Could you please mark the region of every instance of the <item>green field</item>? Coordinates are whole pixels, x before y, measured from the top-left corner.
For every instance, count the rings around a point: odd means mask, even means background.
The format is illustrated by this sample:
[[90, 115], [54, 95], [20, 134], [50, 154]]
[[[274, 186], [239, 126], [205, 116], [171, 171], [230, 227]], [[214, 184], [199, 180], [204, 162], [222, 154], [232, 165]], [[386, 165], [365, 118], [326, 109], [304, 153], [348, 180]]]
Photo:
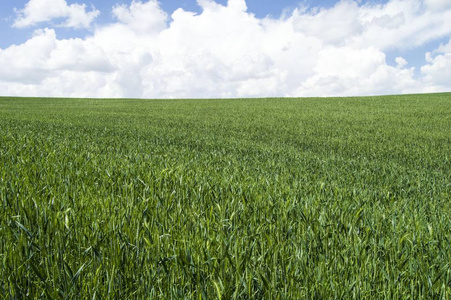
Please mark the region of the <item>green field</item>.
[[0, 98], [0, 299], [44, 298], [117, 299], [208, 299], [391, 298], [451, 298], [451, 93], [440, 94], [346, 98], [197, 100], [72, 99]]

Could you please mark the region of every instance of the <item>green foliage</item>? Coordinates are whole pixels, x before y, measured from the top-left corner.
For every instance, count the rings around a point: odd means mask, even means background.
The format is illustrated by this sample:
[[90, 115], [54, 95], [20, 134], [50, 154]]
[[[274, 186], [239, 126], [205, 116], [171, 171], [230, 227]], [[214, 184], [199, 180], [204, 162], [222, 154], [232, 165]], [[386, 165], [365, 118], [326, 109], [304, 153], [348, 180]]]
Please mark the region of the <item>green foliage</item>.
[[202, 100], [52, 99], [0, 98], [0, 299], [39, 298], [123, 299], [132, 298], [218, 299], [381, 298], [451, 298], [451, 94], [434, 94], [359, 98]]

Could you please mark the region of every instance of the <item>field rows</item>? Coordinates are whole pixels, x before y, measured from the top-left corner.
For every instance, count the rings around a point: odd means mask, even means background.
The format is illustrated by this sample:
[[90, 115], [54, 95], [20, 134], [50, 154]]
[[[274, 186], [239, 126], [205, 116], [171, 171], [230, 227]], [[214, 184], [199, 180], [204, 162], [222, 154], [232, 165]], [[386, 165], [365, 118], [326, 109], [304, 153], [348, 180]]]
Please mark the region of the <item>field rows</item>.
[[358, 98], [295, 99], [180, 100], [74, 99], [0, 98], [0, 298], [160, 298], [237, 299], [360, 298], [449, 298], [451, 294], [451, 161], [451, 94], [433, 94]]

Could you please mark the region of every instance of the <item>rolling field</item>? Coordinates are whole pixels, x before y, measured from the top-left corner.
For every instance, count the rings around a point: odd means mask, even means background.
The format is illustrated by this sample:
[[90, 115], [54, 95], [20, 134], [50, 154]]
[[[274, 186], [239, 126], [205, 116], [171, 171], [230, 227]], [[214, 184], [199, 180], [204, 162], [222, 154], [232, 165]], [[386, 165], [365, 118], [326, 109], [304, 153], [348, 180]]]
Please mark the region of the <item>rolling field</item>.
[[0, 299], [46, 298], [115, 299], [208, 299], [391, 298], [451, 298], [451, 93], [442, 94], [346, 98], [200, 100], [169, 100], [0, 98]]

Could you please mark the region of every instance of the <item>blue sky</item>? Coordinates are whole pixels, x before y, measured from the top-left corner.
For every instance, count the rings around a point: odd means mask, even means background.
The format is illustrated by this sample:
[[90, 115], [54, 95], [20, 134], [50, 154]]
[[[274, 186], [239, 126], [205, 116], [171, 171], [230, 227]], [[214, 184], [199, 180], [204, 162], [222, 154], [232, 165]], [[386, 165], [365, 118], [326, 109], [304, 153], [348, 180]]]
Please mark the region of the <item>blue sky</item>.
[[451, 85], [446, 78], [451, 78], [451, 0], [246, 0], [191, 0], [169, 1], [146, 0], [140, 1], [118, 0], [107, 1], [93, 0], [18, 0], [0, 1], [0, 95], [172, 98], [177, 97], [234, 97], [362, 95], [450, 91]]
[[[16, 0], [14, 1], [6, 0], [0, 2], [0, 48], [4, 48], [12, 44], [26, 41], [31, 35], [33, 31], [32, 28], [18, 29], [12, 27], [16, 14], [14, 9], [20, 9], [24, 7], [28, 1], [24, 0]], [[247, 0], [248, 11], [253, 13], [258, 17], [262, 18], [268, 15], [278, 17], [287, 9], [292, 9], [299, 6], [300, 3], [307, 4], [312, 6], [329, 7], [333, 6], [338, 1], [332, 0], [301, 1], [297, 0]], [[89, 6], [93, 5], [101, 12], [97, 20], [98, 25], [113, 21], [111, 10], [114, 4], [127, 4], [131, 1], [122, 0], [114, 1], [108, 0], [84, 1]], [[168, 14], [172, 14], [176, 9], [180, 8], [199, 13], [201, 12], [201, 7], [197, 4], [195, 0], [165, 0], [160, 2], [161, 6]], [[87, 30], [65, 30], [60, 27], [57, 31], [61, 36], [70, 37], [82, 36], [87, 34]], [[225, 5], [227, 4], [227, 0], [216, 0], [216, 2]], [[67, 4], [80, 3], [83, 1], [74, 1], [68, 0]]]

